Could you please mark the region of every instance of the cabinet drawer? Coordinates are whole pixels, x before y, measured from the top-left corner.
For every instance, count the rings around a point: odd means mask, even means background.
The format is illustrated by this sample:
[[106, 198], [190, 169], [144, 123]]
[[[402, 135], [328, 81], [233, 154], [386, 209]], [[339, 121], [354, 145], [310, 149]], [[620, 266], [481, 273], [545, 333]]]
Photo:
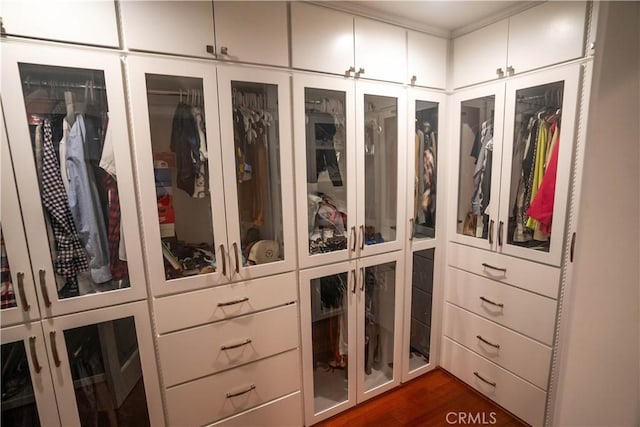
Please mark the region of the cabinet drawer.
[[199, 426], [210, 423], [257, 406], [281, 396], [297, 391], [300, 387], [300, 379], [299, 354], [297, 349], [253, 363], [248, 364], [239, 369], [234, 369], [171, 388], [166, 390], [166, 397], [169, 425], [182, 426]]
[[298, 346], [298, 325], [297, 306], [293, 304], [288, 306], [230, 320], [161, 336], [158, 340], [160, 357], [164, 380], [167, 387], [260, 359]]
[[[444, 334], [450, 338], [539, 387], [545, 390], [547, 389], [549, 371], [551, 356], [551, 348], [539, 343], [448, 303], [445, 306]], [[482, 341], [482, 339], [499, 346], [498, 348]]]
[[294, 272], [261, 279], [251, 280], [238, 283], [192, 292], [156, 299], [154, 303], [158, 333], [160, 334], [226, 319], [274, 307], [297, 300], [296, 278]]
[[[446, 300], [486, 318], [551, 346], [552, 344], [556, 314], [556, 301], [545, 297], [528, 292], [494, 281], [456, 269], [449, 267], [446, 290]], [[491, 303], [502, 304], [502, 307]]]
[[[500, 254], [453, 243], [448, 244], [448, 262], [450, 266], [454, 267], [492, 279], [556, 299], [558, 295], [560, 279], [560, 269]], [[504, 271], [497, 270], [493, 268], [504, 269]]]
[[240, 427], [253, 426], [276, 427], [303, 426], [301, 392], [294, 393], [237, 415], [210, 425], [210, 427], [218, 426], [223, 427]]
[[[543, 426], [546, 397], [545, 392], [459, 345], [444, 336], [442, 344], [442, 366], [457, 377], [520, 418], [534, 426]], [[484, 378], [487, 382], [483, 381], [480, 377]], [[486, 382], [495, 383], [492, 385]]]

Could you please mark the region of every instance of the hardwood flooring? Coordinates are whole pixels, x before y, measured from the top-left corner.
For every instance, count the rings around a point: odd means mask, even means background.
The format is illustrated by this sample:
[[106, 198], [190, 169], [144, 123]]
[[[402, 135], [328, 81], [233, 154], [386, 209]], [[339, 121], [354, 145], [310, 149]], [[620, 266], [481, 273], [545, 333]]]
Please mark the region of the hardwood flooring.
[[358, 427], [441, 426], [487, 425], [498, 427], [521, 427], [527, 425], [502, 409], [442, 369], [436, 369], [393, 390], [327, 420], [318, 423], [313, 427]]

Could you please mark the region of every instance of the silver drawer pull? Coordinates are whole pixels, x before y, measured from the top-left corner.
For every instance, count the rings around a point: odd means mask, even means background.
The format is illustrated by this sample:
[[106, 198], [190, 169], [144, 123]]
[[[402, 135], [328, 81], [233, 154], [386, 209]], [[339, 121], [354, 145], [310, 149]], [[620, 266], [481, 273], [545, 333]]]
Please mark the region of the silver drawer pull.
[[496, 267], [486, 263], [482, 263], [482, 265], [483, 267], [498, 271], [500, 271], [504, 273], [506, 273], [507, 269], [505, 268]]
[[257, 389], [256, 388], [255, 384], [251, 384], [248, 388], [242, 391], [233, 393], [228, 393], [226, 394], [226, 398], [231, 398], [239, 396], [247, 393], [255, 389]]
[[502, 303], [497, 303], [486, 298], [482, 296], [480, 296], [480, 299], [485, 302], [498, 307], [503, 308], [504, 306], [504, 304]]
[[495, 344], [490, 342], [482, 337], [481, 335], [477, 335], [477, 338], [484, 343], [497, 349], [500, 349], [500, 345], [499, 344]]
[[247, 338], [247, 339], [240, 343], [227, 346], [221, 346], [221, 350], [226, 350], [238, 348], [249, 344], [253, 341], [249, 338]]
[[241, 297], [243, 298], [239, 298], [239, 299], [217, 304], [218, 307], [222, 307], [239, 304], [245, 302], [249, 300], [249, 298], [247, 297]]
[[31, 336], [30, 338], [29, 336], [29, 342], [30, 350], [32, 361], [33, 366], [36, 373], [40, 373], [42, 369], [41, 365], [39, 363], [37, 356], [36, 348], [35, 344], [36, 338], [35, 336]]
[[53, 355], [54, 363], [56, 367], [60, 367], [61, 365], [61, 360], [60, 360], [56, 342], [56, 331], [51, 331], [50, 334], [50, 340], [52, 353]]
[[39, 272], [39, 280], [44, 301], [45, 305], [47, 308], [51, 307], [51, 302], [46, 285], [46, 281], [45, 276], [46, 273], [44, 269], [40, 269]]
[[17, 275], [17, 285], [23, 311], [28, 312], [30, 309], [30, 305], [27, 301], [27, 299], [24, 287], [24, 273], [22, 272], [18, 272]]
[[485, 383], [494, 387], [498, 386], [497, 385], [495, 382], [489, 381], [484, 378], [476, 371], [475, 373], [474, 371], [474, 375], [478, 378]]

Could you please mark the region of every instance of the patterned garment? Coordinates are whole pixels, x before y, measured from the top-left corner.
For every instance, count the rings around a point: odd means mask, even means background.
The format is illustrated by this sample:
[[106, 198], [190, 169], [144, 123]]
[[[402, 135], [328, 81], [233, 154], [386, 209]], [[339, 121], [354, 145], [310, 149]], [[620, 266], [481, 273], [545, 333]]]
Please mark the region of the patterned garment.
[[127, 263], [121, 260], [119, 256], [119, 252], [121, 235], [121, 216], [119, 195], [116, 180], [104, 170], [100, 179], [103, 187], [107, 192], [107, 227], [109, 254], [111, 274], [115, 280], [120, 280], [128, 277], [128, 270]]
[[1, 229], [0, 230], [0, 272], [1, 276], [0, 283], [0, 308], [4, 309], [14, 307], [16, 306], [15, 296], [13, 291], [7, 255], [6, 254], [4, 241]]
[[51, 124], [47, 119], [44, 123], [44, 137], [42, 165], [42, 203], [48, 215], [53, 230], [57, 252], [53, 263], [55, 272], [68, 279], [72, 283], [77, 273], [88, 269], [88, 262], [83, 248], [79, 240], [71, 213], [69, 208], [67, 195], [61, 177], [57, 156], [52, 141]]

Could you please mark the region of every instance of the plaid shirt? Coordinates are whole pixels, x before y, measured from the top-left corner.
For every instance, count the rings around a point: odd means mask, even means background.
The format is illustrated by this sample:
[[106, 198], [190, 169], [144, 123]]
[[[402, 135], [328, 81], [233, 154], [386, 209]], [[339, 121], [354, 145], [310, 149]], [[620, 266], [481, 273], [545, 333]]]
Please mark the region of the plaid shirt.
[[56, 153], [52, 141], [51, 123], [47, 119], [43, 126], [44, 134], [42, 169], [42, 182], [41, 191], [42, 203], [48, 215], [53, 230], [57, 252], [53, 263], [55, 272], [67, 278], [75, 277], [77, 273], [88, 269], [87, 257], [79, 240], [71, 213], [69, 208], [67, 194], [63, 185]]
[[0, 269], [1, 273], [0, 298], [0, 309], [16, 307], [16, 302], [14, 292], [13, 292], [11, 276], [3, 238], [1, 228], [0, 231]]

